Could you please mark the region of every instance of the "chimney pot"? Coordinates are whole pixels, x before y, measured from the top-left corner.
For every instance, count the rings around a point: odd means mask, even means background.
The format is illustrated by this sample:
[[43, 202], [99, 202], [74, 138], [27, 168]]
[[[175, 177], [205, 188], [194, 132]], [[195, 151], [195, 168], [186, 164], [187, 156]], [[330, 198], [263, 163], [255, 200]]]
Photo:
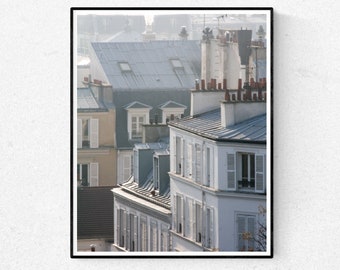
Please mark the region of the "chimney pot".
[[242, 80], [240, 77], [238, 80], [238, 89], [242, 89]]
[[225, 99], [226, 101], [230, 101], [230, 95], [228, 90], [226, 88], [225, 93]]
[[223, 79], [223, 90], [226, 90], [227, 88], [227, 79]]
[[257, 94], [255, 93], [253, 93], [253, 100], [256, 101], [257, 99]]
[[235, 94], [232, 94], [232, 100], [235, 101], [236, 99]]
[[218, 89], [221, 90], [222, 88], [222, 84], [220, 83], [218, 83]]
[[201, 89], [204, 90], [205, 88], [205, 81], [203, 78], [201, 81]]

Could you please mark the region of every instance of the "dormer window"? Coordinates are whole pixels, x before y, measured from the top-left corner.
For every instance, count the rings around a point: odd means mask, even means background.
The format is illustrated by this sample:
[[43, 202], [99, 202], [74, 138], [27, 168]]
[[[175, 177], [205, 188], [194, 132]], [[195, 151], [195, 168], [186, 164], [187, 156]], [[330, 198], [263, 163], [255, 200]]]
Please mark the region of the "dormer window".
[[129, 63], [125, 62], [119, 62], [119, 66], [122, 72], [128, 72], [132, 71], [131, 66], [130, 67]]
[[186, 108], [188, 108], [184, 105], [170, 100], [163, 104], [159, 105], [159, 107], [162, 111], [162, 120], [163, 124], [166, 124], [167, 122], [182, 118], [182, 114], [183, 115]]
[[125, 108], [128, 112], [128, 116], [127, 119], [128, 121], [127, 126], [129, 137], [129, 139], [136, 140], [141, 140], [142, 138], [142, 130], [143, 124], [149, 123], [149, 113], [152, 107], [142, 103], [135, 101], [125, 106]]
[[182, 62], [178, 59], [170, 59], [171, 63], [174, 69], [175, 68], [183, 68]]

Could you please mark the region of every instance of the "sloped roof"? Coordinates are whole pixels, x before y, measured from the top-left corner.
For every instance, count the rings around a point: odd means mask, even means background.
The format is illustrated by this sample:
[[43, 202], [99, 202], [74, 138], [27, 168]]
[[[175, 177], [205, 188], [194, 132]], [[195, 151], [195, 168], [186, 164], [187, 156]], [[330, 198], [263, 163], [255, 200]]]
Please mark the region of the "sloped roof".
[[174, 101], [170, 100], [171, 101], [168, 101], [160, 105], [159, 104], [159, 108], [163, 109], [166, 108], [186, 108], [188, 107], [184, 105]]
[[78, 88], [77, 91], [77, 107], [78, 111], [86, 110], [87, 112], [88, 110], [95, 111], [106, 111], [107, 109], [104, 104], [101, 103], [97, 101], [93, 93], [90, 88]]
[[137, 101], [133, 101], [135, 102], [130, 103], [125, 106], [125, 109], [151, 109], [152, 107], [143, 103]]
[[209, 112], [205, 113], [192, 117], [188, 117], [170, 122], [169, 125], [179, 128], [204, 137], [219, 141], [241, 142], [262, 143], [266, 143], [266, 114], [260, 115], [249, 119], [235, 125], [229, 126], [225, 128], [221, 126], [221, 114], [220, 109], [216, 109]]
[[[91, 43], [95, 53], [114, 91], [140, 90], [153, 89], [159, 91], [173, 89], [189, 89], [194, 88], [195, 83], [195, 79], [200, 78], [200, 74], [201, 54], [199, 41], [163, 41], [155, 40], [157, 41], [139, 42], [97, 42]], [[119, 65], [120, 62], [128, 63], [132, 71], [122, 71]], [[171, 59], [179, 59], [183, 67], [176, 68], [171, 64]]]
[[105, 238], [109, 240], [113, 240], [113, 200], [111, 190], [114, 187], [82, 187], [77, 189], [77, 234], [79, 239], [98, 238]]

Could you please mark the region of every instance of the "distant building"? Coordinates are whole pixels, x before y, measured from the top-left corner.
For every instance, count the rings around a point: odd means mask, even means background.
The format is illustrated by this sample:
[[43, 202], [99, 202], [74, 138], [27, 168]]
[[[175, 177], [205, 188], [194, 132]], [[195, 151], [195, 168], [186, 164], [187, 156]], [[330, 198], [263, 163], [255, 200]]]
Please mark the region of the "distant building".
[[86, 186], [90, 187], [99, 186], [115, 186], [116, 154], [114, 147], [114, 142], [115, 112], [110, 104], [105, 104], [101, 97], [96, 98], [93, 92], [94, 86], [91, 88], [78, 88], [77, 91], [77, 178], [78, 186]]
[[168, 144], [164, 143], [147, 143], [143, 144], [135, 144], [134, 150], [133, 161], [134, 166], [133, 175], [130, 180], [113, 189], [114, 205], [114, 217], [115, 239], [111, 250], [118, 251], [170, 251], [170, 234], [171, 222], [169, 174], [169, 155]]
[[[195, 79], [200, 78], [200, 47], [198, 41], [160, 41], [116, 43], [107, 42], [97, 43], [92, 43], [91, 66], [91, 78], [85, 77], [83, 83], [92, 89], [96, 97], [102, 96], [106, 104], [111, 104], [115, 114], [113, 135], [114, 147], [117, 157], [117, 163], [112, 166], [118, 170], [114, 172], [114, 176], [117, 180], [114, 184], [119, 184], [128, 180], [132, 173], [132, 160], [134, 144], [142, 142], [142, 126], [151, 123], [165, 123], [171, 119], [184, 116], [189, 114], [190, 98], [190, 89], [194, 87]], [[95, 82], [99, 82], [102, 88], [94, 87]]]

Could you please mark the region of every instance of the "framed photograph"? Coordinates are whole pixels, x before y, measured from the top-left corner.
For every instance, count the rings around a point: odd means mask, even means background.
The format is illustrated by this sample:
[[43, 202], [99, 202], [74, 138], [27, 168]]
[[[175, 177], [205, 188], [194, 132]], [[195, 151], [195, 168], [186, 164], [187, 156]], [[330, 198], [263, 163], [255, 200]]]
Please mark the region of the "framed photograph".
[[71, 258], [164, 258], [168, 257], [209, 258], [273, 258], [273, 252], [273, 56], [273, 8], [82, 8], [71, 8], [71, 145]]

